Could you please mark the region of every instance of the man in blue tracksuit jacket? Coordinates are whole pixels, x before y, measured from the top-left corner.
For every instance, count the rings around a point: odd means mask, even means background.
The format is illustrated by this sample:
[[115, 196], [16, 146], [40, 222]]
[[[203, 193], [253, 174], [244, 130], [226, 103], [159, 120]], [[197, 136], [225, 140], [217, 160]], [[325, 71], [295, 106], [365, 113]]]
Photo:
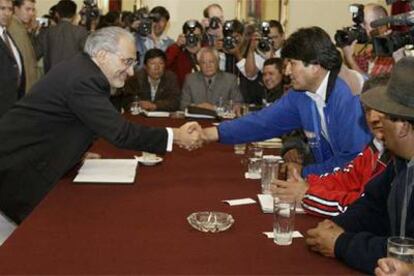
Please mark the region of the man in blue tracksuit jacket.
[[322, 222], [315, 228], [308, 231], [309, 236], [306, 241], [311, 249], [324, 255], [340, 259], [349, 265], [366, 273], [373, 273], [378, 259], [387, 256], [387, 239], [392, 236], [402, 236], [414, 238], [414, 195], [413, 191], [414, 183], [414, 78], [414, 58], [405, 57], [396, 64], [387, 87], [379, 87], [371, 89], [361, 96], [362, 102], [371, 108], [384, 114], [381, 119], [383, 126], [385, 145], [396, 156], [394, 162], [386, 168], [384, 172], [373, 179], [367, 185], [363, 196], [348, 208], [346, 212], [336, 217], [332, 221], [326, 220]]
[[318, 27], [300, 29], [291, 35], [287, 40], [282, 50], [282, 56], [287, 61], [286, 72], [290, 77], [293, 87], [287, 94], [274, 104], [262, 110], [248, 115], [236, 120], [224, 122], [217, 128], [204, 129], [208, 141], [218, 140], [222, 143], [229, 144], [235, 144], [262, 140], [281, 136], [297, 129], [302, 129], [306, 135], [315, 160], [314, 164], [304, 167], [301, 175], [316, 174], [321, 174], [332, 171], [335, 167], [341, 167], [353, 159], [371, 140], [371, 136], [366, 125], [362, 108], [358, 97], [352, 95], [351, 90], [343, 80], [337, 77], [342, 61], [339, 53], [325, 31]]

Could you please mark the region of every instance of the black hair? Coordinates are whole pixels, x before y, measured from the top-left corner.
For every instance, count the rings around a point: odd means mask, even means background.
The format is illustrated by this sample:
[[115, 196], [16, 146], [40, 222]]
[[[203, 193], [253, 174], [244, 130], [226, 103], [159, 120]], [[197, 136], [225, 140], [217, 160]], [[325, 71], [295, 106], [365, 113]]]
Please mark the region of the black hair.
[[233, 21], [233, 28], [234, 32], [239, 34], [242, 35], [244, 34], [244, 24], [242, 24], [239, 20], [235, 19], [231, 21]]
[[170, 15], [168, 11], [165, 7], [161, 6], [157, 6], [151, 9], [150, 13], [157, 14], [162, 18], [166, 19], [166, 21], [169, 21], [170, 17]]
[[363, 93], [373, 88], [380, 86], [386, 86], [390, 78], [390, 74], [388, 72], [387, 74], [383, 74], [371, 77], [367, 80], [365, 81], [363, 85], [362, 92], [360, 93]]
[[[183, 24], [182, 29], [183, 34], [187, 34], [188, 30], [189, 32], [189, 27], [187, 23], [189, 21], [187, 21]], [[203, 28], [200, 22], [198, 21], [194, 21], [196, 22], [195, 24], [195, 28], [196, 28], [200, 29], [201, 33], [203, 32]]]
[[282, 26], [280, 22], [276, 20], [270, 20], [269, 23], [269, 27], [272, 28], [277, 28], [277, 29], [280, 34], [284, 34], [284, 31]]
[[281, 52], [282, 58], [289, 58], [302, 61], [306, 66], [310, 64], [318, 64], [326, 70], [334, 70], [339, 72], [342, 62], [341, 56], [328, 34], [321, 28], [314, 26], [316, 27], [302, 28], [291, 34], [287, 40], [286, 40]]
[[75, 2], [71, 0], [61, 0], [56, 6], [56, 11], [61, 18], [71, 18], [76, 14], [77, 6]]
[[36, 1], [34, 0], [13, 0], [13, 6], [16, 7], [21, 7], [24, 3], [26, 1], [34, 3], [36, 3]]
[[263, 67], [270, 65], [273, 65], [281, 74], [283, 71], [283, 59], [279, 58], [270, 58], [264, 61]]
[[149, 50], [145, 53], [144, 60], [144, 64], [148, 64], [146, 63], [151, 59], [158, 58], [162, 58], [165, 63], [167, 59], [166, 56], [165, 52], [161, 50], [156, 48], [153, 48]]

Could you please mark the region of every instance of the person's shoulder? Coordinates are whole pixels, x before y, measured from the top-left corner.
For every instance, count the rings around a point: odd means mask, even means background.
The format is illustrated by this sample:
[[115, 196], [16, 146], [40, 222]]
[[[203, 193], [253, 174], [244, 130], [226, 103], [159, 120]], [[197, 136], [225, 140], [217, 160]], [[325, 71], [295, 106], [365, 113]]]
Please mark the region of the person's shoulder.
[[165, 70], [164, 76], [167, 82], [172, 80], [176, 80], [177, 78], [176, 74], [170, 70]]
[[224, 79], [228, 80], [232, 80], [233, 81], [237, 79], [237, 76], [231, 73], [226, 72], [222, 71], [220, 71], [219, 70], [218, 75]]

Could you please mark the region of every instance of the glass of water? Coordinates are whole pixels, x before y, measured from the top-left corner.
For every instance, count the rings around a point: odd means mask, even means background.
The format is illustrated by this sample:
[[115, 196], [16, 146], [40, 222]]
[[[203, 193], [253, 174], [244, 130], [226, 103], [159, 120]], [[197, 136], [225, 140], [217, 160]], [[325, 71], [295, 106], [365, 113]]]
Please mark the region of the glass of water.
[[407, 263], [414, 264], [414, 240], [413, 238], [405, 237], [393, 236], [395, 237], [389, 237], [387, 243], [387, 255], [388, 257], [392, 257], [398, 259]]
[[273, 226], [274, 238], [274, 242], [279, 245], [290, 245], [292, 242], [294, 228], [295, 212], [295, 208], [296, 204], [294, 199], [288, 200], [282, 200], [274, 196], [274, 217]]

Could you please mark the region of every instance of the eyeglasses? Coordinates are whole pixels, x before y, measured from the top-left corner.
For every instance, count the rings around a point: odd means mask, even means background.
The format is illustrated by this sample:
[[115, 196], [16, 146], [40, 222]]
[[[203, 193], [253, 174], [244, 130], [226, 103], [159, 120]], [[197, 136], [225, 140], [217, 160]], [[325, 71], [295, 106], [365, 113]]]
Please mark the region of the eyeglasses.
[[116, 52], [117, 53], [111, 53], [113, 54], [117, 56], [118, 56], [118, 57], [123, 64], [128, 68], [132, 66], [133, 67], [135, 67], [137, 65], [138, 61], [134, 58], [126, 58], [122, 55], [121, 54]]

